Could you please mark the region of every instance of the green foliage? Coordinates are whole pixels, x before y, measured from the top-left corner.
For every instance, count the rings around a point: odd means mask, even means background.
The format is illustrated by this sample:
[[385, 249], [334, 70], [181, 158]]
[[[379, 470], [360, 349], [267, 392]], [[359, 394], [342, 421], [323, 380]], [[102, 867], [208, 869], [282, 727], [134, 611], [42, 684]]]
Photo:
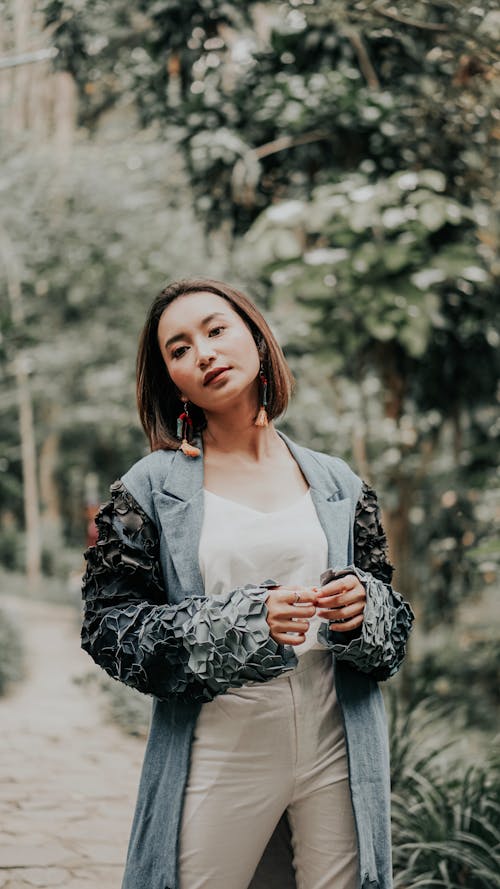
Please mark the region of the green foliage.
[[427, 653], [415, 663], [409, 666], [411, 673], [411, 695], [414, 702], [427, 698], [434, 701], [436, 708], [460, 715], [466, 728], [494, 731], [497, 725], [500, 702], [500, 639], [483, 638], [470, 640], [465, 644], [459, 644], [448, 638], [444, 644]]
[[5, 694], [11, 683], [21, 680], [24, 674], [24, 652], [21, 635], [18, 626], [8, 616], [4, 609], [0, 607], [0, 695]]
[[484, 199], [494, 183], [497, 152], [495, 9], [494, 3], [424, 2], [398, 4], [397, 14], [371, 3], [309, 2], [256, 3], [168, 2], [126, 4], [121, 0], [106, 4], [95, 1], [87, 4], [50, 2], [44, 5], [60, 52], [58, 63], [72, 71], [82, 91], [82, 122], [92, 123], [98, 113], [125, 93], [135, 99], [143, 123], [157, 122], [170, 130], [174, 121], [180, 128], [198, 211], [212, 228], [231, 219], [234, 230], [242, 234], [263, 207], [287, 196], [299, 195], [370, 158], [377, 176], [404, 169], [418, 170], [433, 164], [446, 178], [450, 195], [466, 200], [475, 192]]
[[[416, 584], [422, 606], [421, 622], [425, 631], [445, 627], [454, 620], [458, 608], [466, 599], [479, 600], [500, 573], [500, 545], [496, 528], [500, 495], [493, 455], [498, 447], [495, 432], [489, 439], [488, 457], [492, 465], [487, 469], [483, 466], [476, 468], [474, 455], [478, 440], [477, 431], [466, 430], [458, 460], [453, 454], [436, 456], [436, 468], [419, 480], [414, 493], [412, 512], [412, 543], [415, 552], [425, 553], [425, 557], [414, 568]], [[495, 413], [493, 408], [486, 416], [485, 426], [488, 430], [488, 416]]]
[[217, 40], [218, 26], [239, 27], [248, 20], [247, 4], [214, 0], [186, 0], [157, 0], [153, 3], [140, 0], [130, 3], [120, 0], [107, 3], [102, 0], [91, 0], [83, 4], [77, 0], [42, 0], [39, 6], [53, 32], [53, 40], [59, 51], [56, 66], [71, 72], [81, 90], [80, 114], [82, 124], [93, 127], [102, 113], [120, 101], [125, 93], [136, 99], [142, 125], [146, 126], [164, 116], [169, 100], [175, 104], [178, 89], [169, 90], [169, 80], [175, 76], [183, 93], [189, 92], [193, 66], [199, 57], [201, 44], [208, 39]]
[[461, 776], [414, 773], [409, 778], [405, 794], [393, 796], [393, 812], [395, 888], [414, 889], [418, 887], [441, 887], [445, 889], [491, 889], [499, 886], [500, 846], [499, 840], [500, 768], [498, 763], [489, 768], [483, 767], [471, 768]]
[[[312, 306], [317, 325], [329, 335], [323, 339], [324, 349], [342, 352], [348, 373], [373, 358], [386, 363], [386, 343], [398, 348], [398, 360], [404, 374], [415, 377], [414, 395], [424, 402], [423, 407], [435, 407], [465, 398], [477, 390], [477, 378], [490, 387], [485, 396], [493, 395], [498, 365], [493, 309], [488, 298], [493, 279], [488, 263], [491, 257], [477, 241], [473, 211], [444, 194], [445, 180], [440, 171], [428, 169], [417, 172], [398, 173], [386, 179], [375, 179], [360, 172], [343, 177], [339, 182], [315, 188], [310, 200], [285, 201], [262, 212], [245, 237], [242, 261], [251, 260], [270, 279], [276, 303], [283, 298]], [[464, 375], [463, 390], [457, 389], [457, 370], [465, 365], [469, 353], [475, 373]], [[436, 388], [435, 373], [438, 365], [446, 370], [446, 378]], [[426, 370], [422, 375], [415, 362], [423, 359]]]
[[393, 850], [395, 889], [439, 889], [491, 889], [500, 885], [500, 758], [491, 753], [484, 757], [481, 766], [458, 766], [452, 755], [449, 731], [439, 711], [426, 700], [401, 712], [396, 697], [392, 695], [390, 728], [393, 793], [392, 800]]

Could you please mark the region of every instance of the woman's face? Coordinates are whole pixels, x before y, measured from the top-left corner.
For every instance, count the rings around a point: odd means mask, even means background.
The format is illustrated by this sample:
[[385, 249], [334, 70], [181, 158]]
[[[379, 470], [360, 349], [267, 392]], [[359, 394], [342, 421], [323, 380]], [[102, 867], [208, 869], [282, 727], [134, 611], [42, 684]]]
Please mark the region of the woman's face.
[[258, 376], [260, 365], [258, 350], [249, 328], [227, 300], [209, 291], [182, 295], [173, 301], [161, 315], [158, 327], [158, 339], [161, 352], [170, 376], [182, 399], [187, 400], [209, 412], [225, 410], [235, 399], [239, 400], [246, 393], [253, 399], [257, 410]]

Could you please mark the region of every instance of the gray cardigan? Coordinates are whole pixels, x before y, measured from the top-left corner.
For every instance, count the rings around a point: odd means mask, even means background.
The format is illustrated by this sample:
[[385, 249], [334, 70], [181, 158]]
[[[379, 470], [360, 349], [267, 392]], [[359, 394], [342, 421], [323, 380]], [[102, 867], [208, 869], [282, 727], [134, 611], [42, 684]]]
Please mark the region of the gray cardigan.
[[[279, 646], [271, 639], [266, 619], [267, 581], [251, 578], [250, 584], [219, 597], [205, 597], [198, 561], [198, 550], [203, 518], [203, 458], [188, 458], [180, 451], [157, 450], [139, 461], [122, 477], [122, 484], [160, 534], [158, 556], [114, 515], [108, 520], [123, 543], [106, 553], [106, 533], [99, 543], [106, 557], [92, 567], [92, 551], [85, 553], [89, 561], [84, 586], [86, 609], [81, 644], [111, 676], [154, 696], [152, 717], [132, 827], [122, 889], [178, 889], [178, 849], [184, 793], [188, 778], [193, 731], [203, 702], [249, 680], [262, 682], [293, 668], [297, 661], [291, 646]], [[351, 793], [359, 851], [359, 889], [388, 889], [392, 886], [390, 828], [390, 776], [385, 712], [378, 681], [395, 673], [401, 664], [413, 617], [411, 608], [390, 585], [354, 565], [353, 529], [355, 509], [363, 484], [344, 461], [300, 446], [279, 432], [310, 485], [312, 498], [327, 539], [330, 570], [321, 577], [324, 584], [335, 570], [348, 568], [360, 577], [368, 593], [362, 628], [348, 634], [332, 632], [323, 624], [318, 637], [330, 649], [335, 660], [335, 684], [345, 729]], [[257, 867], [250, 889], [295, 889], [288, 821], [285, 812]], [[98, 575], [104, 563], [109, 595], [103, 597]], [[137, 565], [154, 573], [141, 589]], [[135, 571], [127, 563], [126, 553], [134, 552]]]

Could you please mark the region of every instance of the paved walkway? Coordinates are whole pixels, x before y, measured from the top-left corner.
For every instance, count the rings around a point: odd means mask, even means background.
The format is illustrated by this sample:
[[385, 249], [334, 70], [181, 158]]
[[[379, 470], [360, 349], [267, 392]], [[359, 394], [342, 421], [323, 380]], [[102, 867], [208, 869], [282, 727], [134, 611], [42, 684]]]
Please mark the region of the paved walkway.
[[22, 622], [29, 663], [29, 678], [0, 701], [0, 889], [30, 889], [34, 886], [67, 889], [120, 889], [127, 844], [145, 742], [127, 736], [104, 721], [98, 690], [73, 682], [93, 668], [91, 659], [79, 648], [78, 615], [74, 608], [25, 600], [17, 600], [1, 596], [0, 605], [15, 619]]

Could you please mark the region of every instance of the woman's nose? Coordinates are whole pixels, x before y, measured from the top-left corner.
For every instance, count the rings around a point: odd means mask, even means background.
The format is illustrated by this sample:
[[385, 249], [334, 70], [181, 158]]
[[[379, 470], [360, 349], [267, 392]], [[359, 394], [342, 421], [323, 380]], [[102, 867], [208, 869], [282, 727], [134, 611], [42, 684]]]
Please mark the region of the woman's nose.
[[209, 342], [205, 342], [198, 345], [198, 362], [199, 366], [203, 366], [210, 362], [216, 357], [216, 353], [211, 343]]

